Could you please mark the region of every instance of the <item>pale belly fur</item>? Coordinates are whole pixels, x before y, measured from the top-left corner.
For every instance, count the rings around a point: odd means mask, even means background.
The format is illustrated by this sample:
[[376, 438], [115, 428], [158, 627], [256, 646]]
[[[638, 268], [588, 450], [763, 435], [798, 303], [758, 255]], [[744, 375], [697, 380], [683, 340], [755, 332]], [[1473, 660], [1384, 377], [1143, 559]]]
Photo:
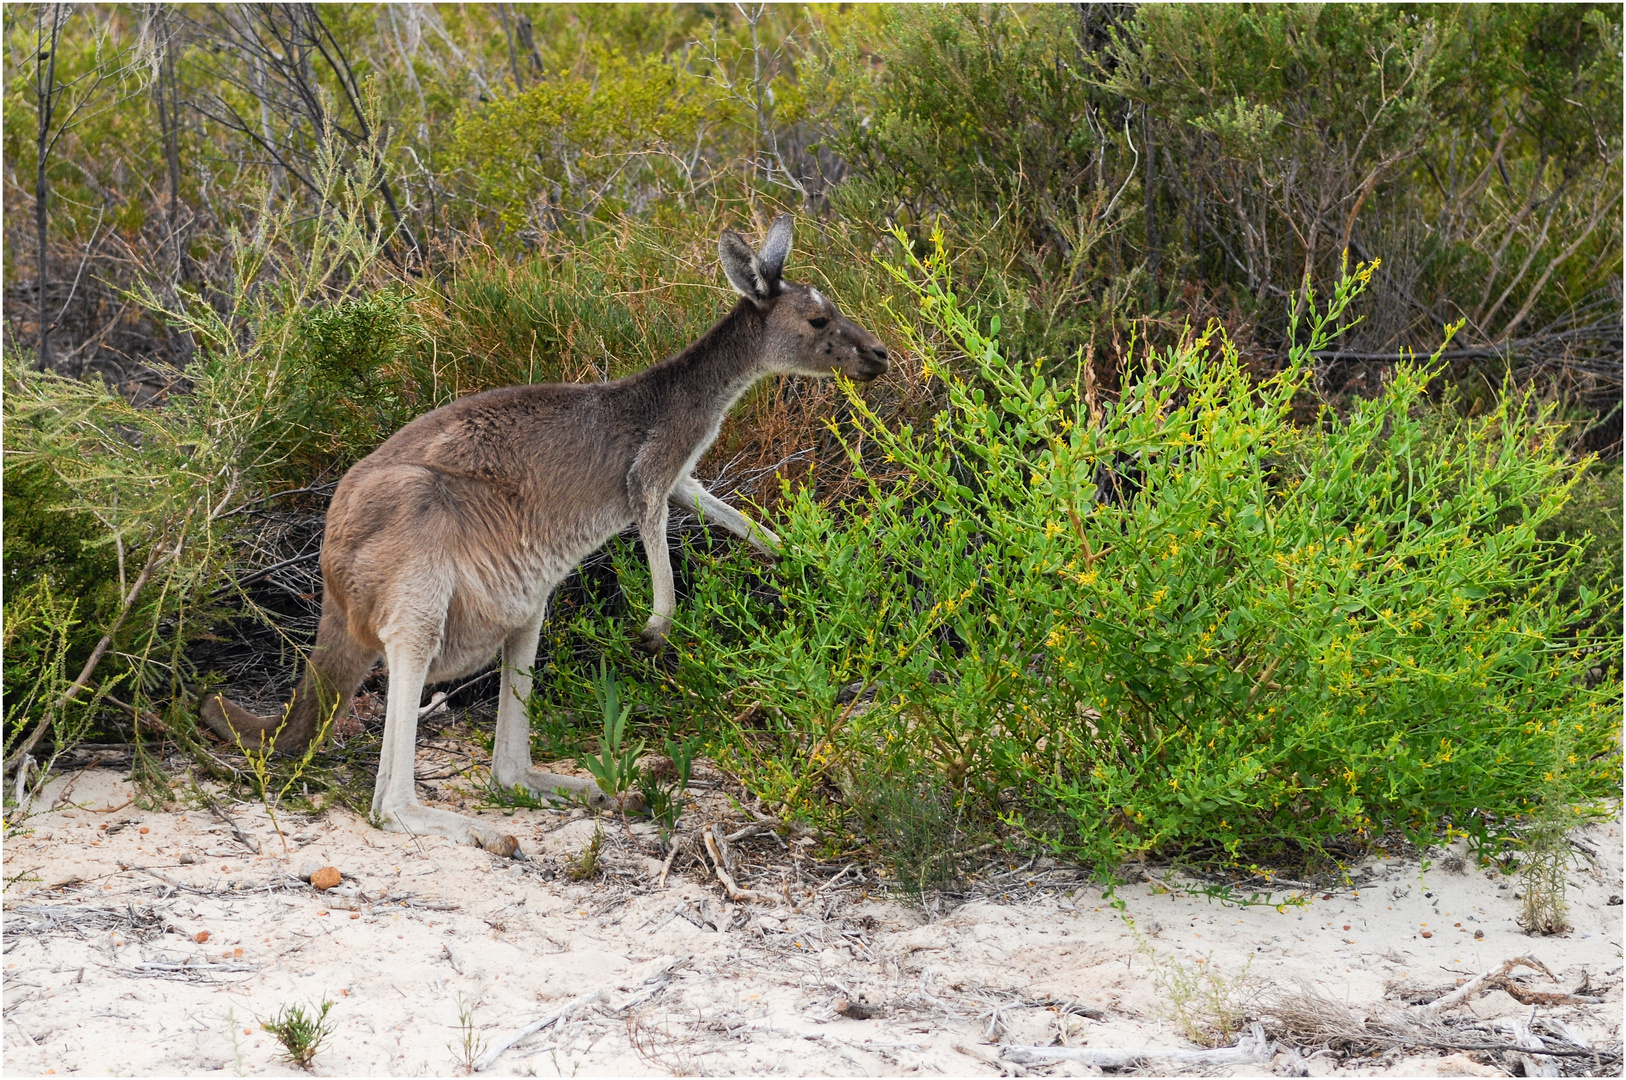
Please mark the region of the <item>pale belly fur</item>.
[[[553, 590], [580, 562], [632, 522], [618, 514], [606, 514], [563, 537], [556, 537], [547, 549], [533, 548], [497, 565], [460, 567], [437, 652], [431, 661], [427, 677], [430, 682], [446, 681], [472, 674], [490, 663], [510, 636], [540, 620]], [[526, 668], [534, 662], [534, 657], [503, 658]]]

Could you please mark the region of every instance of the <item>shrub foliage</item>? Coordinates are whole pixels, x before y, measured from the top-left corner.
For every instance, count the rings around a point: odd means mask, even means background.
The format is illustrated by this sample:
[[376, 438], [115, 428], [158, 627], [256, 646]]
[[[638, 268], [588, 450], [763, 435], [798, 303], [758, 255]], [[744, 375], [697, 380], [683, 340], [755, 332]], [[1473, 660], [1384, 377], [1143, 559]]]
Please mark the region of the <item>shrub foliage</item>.
[[[1537, 796], [1562, 744], [1573, 796], [1605, 798], [1618, 771], [1618, 681], [1588, 686], [1587, 670], [1618, 647], [1618, 632], [1589, 618], [1612, 597], [1563, 589], [1585, 544], [1542, 536], [1584, 469], [1564, 456], [1549, 412], [1514, 394], [1492, 412], [1466, 421], [1430, 407], [1426, 395], [1435, 364], [1402, 365], [1380, 395], [1341, 416], [1314, 406], [1309, 353], [1321, 348], [1373, 272], [1363, 265], [1307, 316], [1306, 342], [1263, 384], [1248, 377], [1229, 342], [1208, 332], [1175, 348], [1142, 352], [1119, 401], [1007, 362], [998, 345], [999, 322], [965, 311], [944, 274], [941, 252], [893, 271], [919, 298], [919, 321], [902, 323], [951, 403], [926, 429], [890, 429], [853, 396], [860, 429], [906, 477], [872, 478], [861, 504], [835, 509], [804, 490], [785, 506], [786, 553], [754, 592], [740, 592], [731, 573], [706, 575], [681, 620], [693, 637], [675, 678], [690, 705], [728, 721], [749, 704], [772, 719], [737, 734], [738, 766], [788, 804], [848, 790], [869, 771], [906, 775], [927, 761], [945, 782], [1062, 850], [1111, 862], [1137, 851], [1204, 850], [1232, 861], [1318, 850], [1337, 838], [1401, 828], [1420, 841], [1443, 819], [1484, 839]], [[856, 681], [879, 692], [867, 709], [840, 705], [838, 695]]]

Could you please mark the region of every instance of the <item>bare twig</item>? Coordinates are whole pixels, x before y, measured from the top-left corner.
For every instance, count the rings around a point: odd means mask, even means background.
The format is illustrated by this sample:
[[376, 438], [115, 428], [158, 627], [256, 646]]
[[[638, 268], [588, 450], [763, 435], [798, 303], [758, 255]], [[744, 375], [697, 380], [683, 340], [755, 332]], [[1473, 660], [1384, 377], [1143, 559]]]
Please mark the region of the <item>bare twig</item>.
[[1209, 1050], [1142, 1049], [1136, 1050], [1115, 1048], [1014, 1046], [1003, 1048], [1001, 1052], [1005, 1059], [1021, 1064], [1042, 1064], [1063, 1060], [1075, 1061], [1100, 1068], [1126, 1068], [1151, 1059], [1209, 1065], [1254, 1063], [1269, 1060], [1271, 1047], [1261, 1024], [1255, 1021], [1249, 1034], [1243, 1035], [1235, 1047]]
[[500, 1055], [515, 1044], [553, 1024], [563, 1021], [578, 1009], [594, 1002], [603, 996], [603, 990], [596, 990], [579, 996], [513, 1035], [500, 1040], [492, 1046], [474, 1062], [474, 1072], [484, 1071], [497, 1061]]
[[242, 829], [217, 801], [205, 793], [204, 796], [212, 813], [232, 830], [234, 836], [255, 854], [261, 854], [260, 844]]
[[704, 843], [713, 861], [716, 875], [725, 888], [730, 899], [737, 902], [753, 900], [777, 904], [778, 899], [768, 894], [752, 890], [741, 889], [735, 882], [725, 866], [718, 840], [717, 826], [714, 825], [703, 833]]
[[1435, 1015], [1466, 1000], [1483, 989], [1491, 988], [1486, 985], [1498, 981], [1509, 981], [1505, 979], [1515, 967], [1522, 966], [1539, 971], [1556, 981], [1550, 970], [1538, 960], [1530, 957], [1515, 957], [1504, 962], [1499, 969], [1481, 973], [1453, 991], [1435, 1000], [1416, 1007], [1415, 1011], [1420, 1015]]
[[671, 849], [664, 863], [661, 871], [657, 879], [657, 887], [664, 888], [666, 879], [682, 845], [678, 839], [674, 836]]

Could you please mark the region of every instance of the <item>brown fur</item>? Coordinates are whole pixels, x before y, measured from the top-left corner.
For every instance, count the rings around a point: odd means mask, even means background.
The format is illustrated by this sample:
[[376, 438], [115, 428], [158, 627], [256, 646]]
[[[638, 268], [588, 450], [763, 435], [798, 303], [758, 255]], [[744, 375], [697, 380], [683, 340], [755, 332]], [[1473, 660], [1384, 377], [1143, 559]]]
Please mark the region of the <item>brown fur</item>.
[[[421, 683], [454, 679], [479, 669], [502, 649], [505, 663], [499, 722], [498, 766], [517, 768], [518, 732], [503, 728], [514, 707], [507, 698], [528, 695], [537, 634], [551, 591], [582, 559], [631, 523], [640, 527], [654, 578], [656, 605], [643, 635], [648, 648], [662, 648], [673, 605], [665, 532], [669, 501], [700, 510], [771, 552], [778, 539], [705, 493], [690, 477], [695, 462], [715, 438], [726, 411], [753, 382], [772, 373], [834, 374], [867, 380], [887, 370], [886, 351], [875, 337], [847, 320], [813, 288], [785, 283], [778, 276], [791, 240], [788, 218], [781, 218], [758, 255], [731, 232], [720, 243], [725, 271], [745, 297], [689, 348], [632, 376], [611, 383], [516, 386], [475, 394], [411, 421], [345, 475], [332, 498], [322, 552], [323, 614], [307, 670], [283, 717], [256, 717], [216, 694], [203, 703], [202, 719], [225, 738], [274, 736], [278, 753], [300, 753], [330, 719], [337, 720], [380, 654], [392, 665], [388, 725], [406, 721], [407, 700], [395, 694], [403, 665], [419, 687], [411, 691], [412, 727]], [[387, 763], [381, 766], [375, 811], [383, 811]]]

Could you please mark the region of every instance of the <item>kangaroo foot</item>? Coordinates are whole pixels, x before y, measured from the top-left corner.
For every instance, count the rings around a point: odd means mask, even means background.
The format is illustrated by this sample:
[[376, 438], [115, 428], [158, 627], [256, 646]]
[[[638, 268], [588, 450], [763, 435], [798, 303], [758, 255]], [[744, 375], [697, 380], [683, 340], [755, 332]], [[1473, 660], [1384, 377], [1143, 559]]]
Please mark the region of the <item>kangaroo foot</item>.
[[615, 808], [615, 799], [603, 791], [594, 780], [528, 769], [520, 777], [499, 777], [499, 782], [511, 787], [522, 786], [538, 797], [554, 802], [584, 804], [593, 809], [601, 810]]
[[501, 857], [523, 858], [517, 839], [470, 817], [417, 804], [409, 804], [382, 812], [383, 827], [386, 831], [443, 836], [461, 843], [479, 847]]

